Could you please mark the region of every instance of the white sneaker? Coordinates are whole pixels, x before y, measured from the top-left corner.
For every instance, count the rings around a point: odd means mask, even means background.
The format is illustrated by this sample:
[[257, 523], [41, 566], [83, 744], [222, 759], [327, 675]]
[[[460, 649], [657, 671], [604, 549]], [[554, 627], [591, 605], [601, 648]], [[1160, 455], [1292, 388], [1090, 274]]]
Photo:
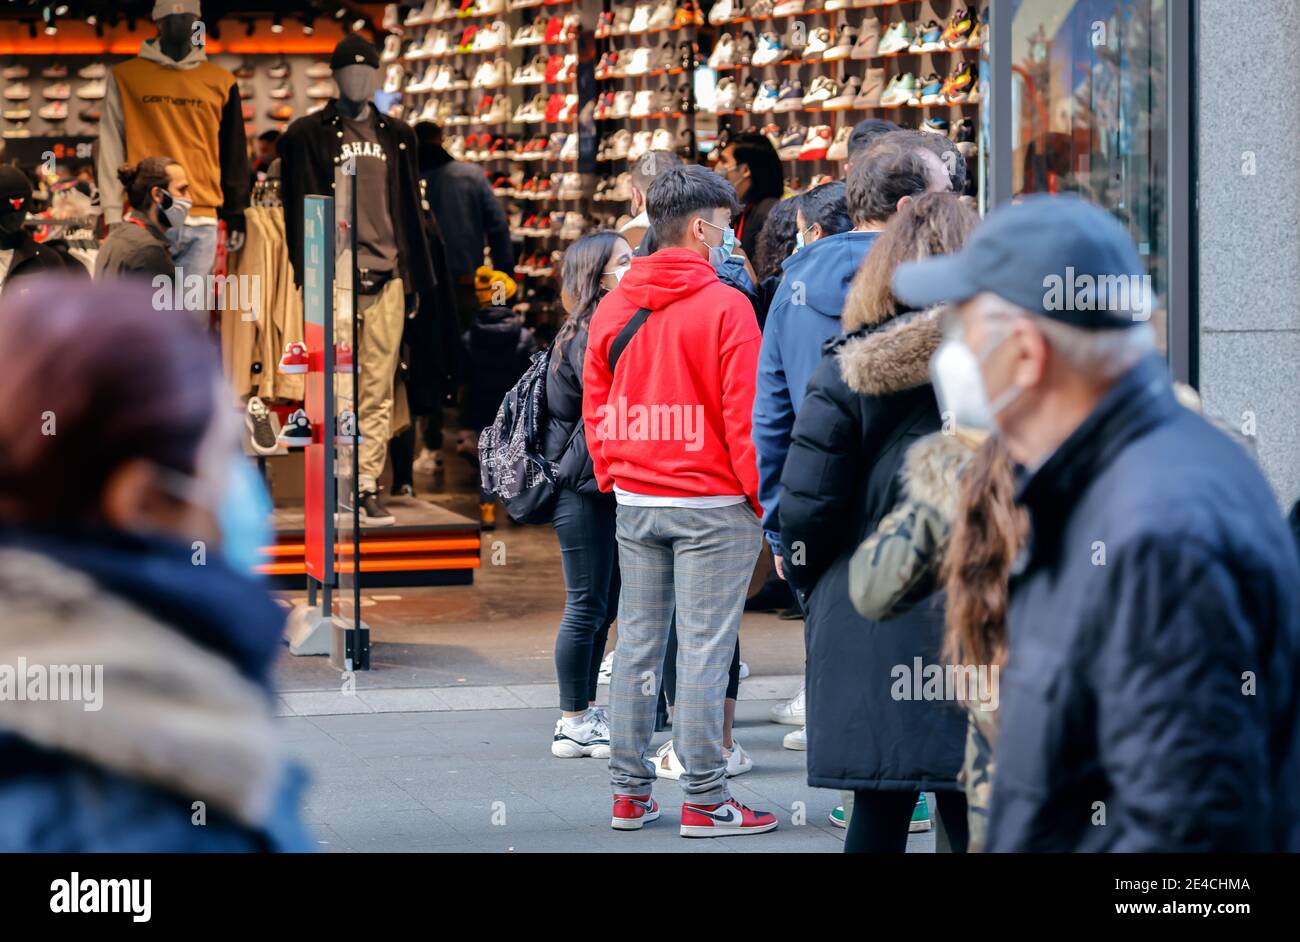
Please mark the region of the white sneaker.
[[786, 735], [783, 739], [782, 743], [784, 748], [794, 751], [807, 751], [807, 745], [806, 726], [801, 728]]
[[805, 717], [806, 707], [805, 689], [801, 686], [799, 692], [789, 700], [773, 707], [770, 712], [770, 720], [781, 725], [804, 726], [806, 721]]
[[614, 652], [610, 651], [604, 658], [601, 663], [598, 673], [597, 685], [607, 685], [611, 682], [612, 676]]
[[608, 759], [610, 755], [609, 730], [603, 711], [589, 709], [584, 715], [574, 718], [561, 718], [557, 721], [551, 749], [553, 756], [561, 758], [573, 758], [588, 757]]
[[726, 755], [727, 764], [725, 773], [727, 777], [732, 777], [746, 773], [754, 768], [754, 763], [738, 741], [733, 738], [733, 746], [730, 753]]

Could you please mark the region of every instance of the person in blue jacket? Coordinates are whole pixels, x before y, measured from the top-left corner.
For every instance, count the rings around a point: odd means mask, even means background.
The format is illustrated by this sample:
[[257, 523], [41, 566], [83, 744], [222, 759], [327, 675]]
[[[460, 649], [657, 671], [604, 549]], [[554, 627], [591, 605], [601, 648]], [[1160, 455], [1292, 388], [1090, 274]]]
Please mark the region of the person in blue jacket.
[[950, 180], [941, 160], [928, 148], [922, 132], [900, 131], [883, 135], [855, 162], [847, 183], [833, 182], [815, 188], [799, 197], [797, 251], [783, 263], [783, 275], [768, 312], [761, 349], [752, 431], [757, 455], [764, 531], [775, 555], [778, 571], [783, 573], [779, 536], [779, 498], [782, 469], [790, 446], [791, 432], [808, 383], [823, 354], [823, 344], [841, 334], [841, 315], [850, 284], [880, 232], [904, 202], [923, 192], [950, 190]]
[[238, 420], [208, 337], [186, 318], [157, 316], [149, 284], [93, 284], [42, 275], [0, 302], [0, 393], [7, 406], [0, 420], [0, 698], [0, 852], [235, 852], [312, 850], [314, 845], [300, 818], [304, 774], [286, 759], [273, 713], [272, 670], [281, 648], [285, 616], [253, 569], [268, 538], [270, 503], [254, 467], [238, 448]]
[[998, 430], [1020, 470], [1016, 499], [1029, 516], [1030, 540], [1010, 573], [1007, 660], [1000, 677], [1000, 715], [987, 845], [989, 852], [1297, 852], [1300, 843], [1300, 563], [1273, 492], [1244, 447], [1177, 401], [1149, 322], [1153, 305], [1149, 280], [1130, 234], [1111, 214], [1076, 197], [1037, 195], [993, 212], [957, 255], [902, 265], [892, 283], [904, 303], [958, 305], [932, 367], [944, 421]]

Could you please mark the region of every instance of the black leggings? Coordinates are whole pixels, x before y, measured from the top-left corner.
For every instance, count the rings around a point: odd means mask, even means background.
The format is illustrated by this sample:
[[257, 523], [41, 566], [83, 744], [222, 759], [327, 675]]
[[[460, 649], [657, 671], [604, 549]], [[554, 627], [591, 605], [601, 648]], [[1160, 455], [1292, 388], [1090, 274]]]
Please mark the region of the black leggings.
[[[677, 654], [677, 636], [674, 618], [670, 626], [670, 632], [667, 644], [663, 674], [663, 689], [668, 705], [672, 706], [675, 699], [676, 666]], [[738, 638], [729, 670], [728, 686], [725, 695], [727, 699], [736, 699], [738, 694], [740, 663], [740, 651]]]
[[595, 700], [599, 669], [604, 656], [609, 628], [617, 613], [620, 584], [615, 526], [616, 504], [607, 496], [587, 496], [562, 488], [556, 502], [553, 523], [559, 541], [566, 593], [566, 603], [556, 639], [555, 659], [560, 691], [560, 709], [570, 712], [584, 710]]
[[[844, 849], [844, 853], [905, 853], [911, 817], [919, 792], [856, 790]], [[968, 841], [967, 806], [964, 793], [952, 791], [936, 792], [937, 810], [950, 841], [953, 853], [966, 853]]]

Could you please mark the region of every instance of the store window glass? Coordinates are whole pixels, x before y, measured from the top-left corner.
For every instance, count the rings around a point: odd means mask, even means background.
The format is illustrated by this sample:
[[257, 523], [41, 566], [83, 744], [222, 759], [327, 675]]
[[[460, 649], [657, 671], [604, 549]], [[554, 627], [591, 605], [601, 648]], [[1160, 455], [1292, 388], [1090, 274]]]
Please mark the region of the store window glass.
[[1167, 0], [1015, 0], [1012, 24], [1012, 194], [1077, 192], [1113, 212], [1129, 228], [1144, 259], [1156, 298], [1153, 320], [1163, 350], [1167, 345], [1169, 252], [1166, 242], [1168, 113], [1167, 90]]

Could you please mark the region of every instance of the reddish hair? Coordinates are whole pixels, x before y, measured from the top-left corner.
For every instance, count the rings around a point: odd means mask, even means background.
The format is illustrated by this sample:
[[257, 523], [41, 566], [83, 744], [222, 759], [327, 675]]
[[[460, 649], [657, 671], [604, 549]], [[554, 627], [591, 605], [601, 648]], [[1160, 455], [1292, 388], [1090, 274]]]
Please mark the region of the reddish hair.
[[125, 280], [87, 281], [38, 275], [0, 296], [0, 440], [0, 522], [53, 527], [83, 524], [96, 515], [102, 491], [111, 473], [127, 460], [142, 458], [183, 473], [194, 474], [198, 448], [215, 414], [214, 389], [220, 371], [213, 346], [183, 311], [155, 310], [149, 285]]

